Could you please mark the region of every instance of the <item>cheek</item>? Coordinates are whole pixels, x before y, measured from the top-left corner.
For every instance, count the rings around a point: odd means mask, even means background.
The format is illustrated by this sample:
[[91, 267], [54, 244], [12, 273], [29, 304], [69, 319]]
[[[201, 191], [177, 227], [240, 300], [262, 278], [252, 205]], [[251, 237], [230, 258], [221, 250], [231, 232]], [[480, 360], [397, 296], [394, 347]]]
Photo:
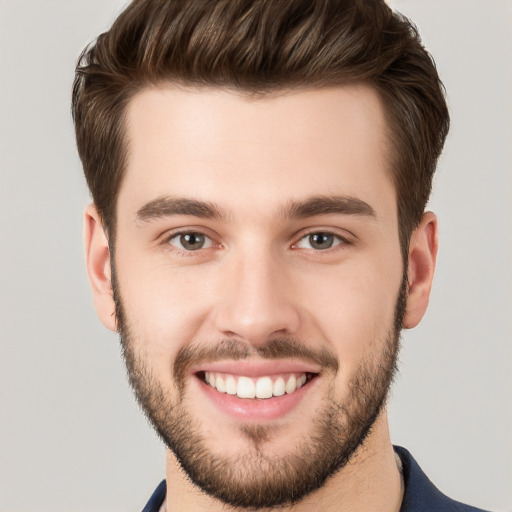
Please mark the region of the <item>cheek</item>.
[[383, 270], [382, 266], [364, 265], [359, 263], [345, 266], [325, 277], [322, 288], [322, 280], [316, 277], [316, 287], [311, 287], [304, 306], [321, 337], [326, 340], [339, 358], [341, 366], [347, 369], [354, 369], [369, 351], [378, 351], [394, 328], [395, 306], [401, 280], [401, 269], [392, 267]]
[[[168, 266], [153, 262], [149, 266], [143, 258], [127, 257], [118, 259], [117, 268], [119, 289], [127, 325], [130, 329], [132, 342], [136, 344], [138, 349], [150, 363], [156, 373], [167, 373], [172, 365], [179, 350], [185, 346], [198, 335], [198, 331], [208, 312], [204, 295], [206, 282], [198, 276], [194, 276], [179, 269], [170, 269]], [[137, 267], [137, 272], [132, 271]]]

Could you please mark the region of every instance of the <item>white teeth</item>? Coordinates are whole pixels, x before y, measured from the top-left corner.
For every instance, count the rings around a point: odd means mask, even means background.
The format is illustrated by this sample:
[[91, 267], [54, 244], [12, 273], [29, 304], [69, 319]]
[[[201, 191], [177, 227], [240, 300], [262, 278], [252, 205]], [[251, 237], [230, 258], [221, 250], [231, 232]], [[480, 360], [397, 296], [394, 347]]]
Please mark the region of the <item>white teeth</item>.
[[233, 395], [237, 394], [237, 383], [234, 377], [230, 375], [226, 377], [226, 393]]
[[264, 377], [258, 379], [256, 383], [256, 398], [270, 398], [273, 393], [273, 388], [272, 381], [270, 377]]
[[291, 375], [286, 383], [285, 389], [286, 391], [286, 393], [290, 394], [296, 390], [297, 388], [297, 383], [295, 375]]
[[205, 371], [204, 376], [205, 382], [221, 393], [226, 393], [232, 395], [236, 395], [240, 398], [251, 398], [265, 399], [282, 396], [286, 393], [291, 394], [306, 384], [307, 378], [306, 373], [274, 377], [275, 381], [269, 376], [265, 376], [258, 378], [252, 378], [244, 376], [236, 376], [228, 374]]
[[283, 378], [279, 377], [274, 383], [273, 388], [273, 395], [276, 396], [281, 396], [285, 394], [285, 383]]
[[251, 378], [245, 377], [239, 377], [238, 381], [237, 392], [237, 396], [240, 398], [255, 398], [255, 387], [254, 383]]
[[226, 392], [226, 387], [224, 379], [220, 376], [217, 376], [216, 381], [216, 387], [218, 391], [223, 393]]

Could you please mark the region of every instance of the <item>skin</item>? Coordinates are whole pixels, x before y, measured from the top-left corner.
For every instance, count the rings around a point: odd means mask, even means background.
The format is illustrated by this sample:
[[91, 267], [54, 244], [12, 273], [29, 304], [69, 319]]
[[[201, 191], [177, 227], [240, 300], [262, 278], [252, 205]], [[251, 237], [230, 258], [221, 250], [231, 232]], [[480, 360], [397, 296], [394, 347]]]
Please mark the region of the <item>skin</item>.
[[[256, 98], [217, 89], [186, 89], [169, 86], [140, 92], [127, 108], [128, 164], [118, 197], [115, 259], [118, 284], [137, 349], [162, 387], [174, 398], [179, 395], [170, 370], [178, 352], [193, 341], [204, 345], [228, 337], [257, 348], [278, 337], [297, 337], [313, 348], [327, 347], [337, 358], [343, 371], [321, 374], [304, 399], [284, 417], [269, 421], [250, 420], [253, 424], [278, 426], [259, 448], [268, 456], [279, 457], [294, 452], [296, 439], [306, 437], [319, 410], [311, 405], [320, 403], [331, 390], [341, 402], [347, 397], [348, 383], [367, 354], [379, 353], [393, 324], [395, 302], [403, 274], [398, 235], [396, 196], [391, 179], [384, 109], [373, 89], [363, 86], [289, 92]], [[347, 466], [328, 480], [324, 486], [292, 507], [297, 511], [316, 509], [327, 510], [369, 510], [399, 511], [402, 491], [389, 436], [386, 409], [382, 410], [370, 433]], [[427, 308], [437, 254], [437, 219], [428, 212], [411, 236], [408, 267], [408, 296], [403, 328], [417, 326]], [[111, 284], [110, 251], [96, 208], [92, 204], [85, 213], [85, 238], [87, 265], [99, 318], [110, 330], [117, 330]], [[249, 439], [240, 433], [240, 422], [218, 410], [198, 389], [196, 377], [186, 377], [187, 407], [193, 418], [209, 418], [200, 425], [212, 453], [236, 456], [253, 448]], [[167, 451], [167, 476], [173, 510], [226, 510], [223, 504], [202, 493], [187, 479], [171, 451]], [[302, 202], [316, 195], [352, 197], [372, 207], [373, 215], [330, 213], [299, 219], [279, 215], [290, 201]], [[226, 216], [206, 219], [195, 215], [171, 215], [143, 220], [136, 214], [143, 206], [160, 197], [185, 198], [216, 203]], [[175, 234], [182, 231], [205, 233], [213, 244], [197, 251], [184, 251]], [[319, 251], [308, 245], [308, 234], [328, 231], [336, 236], [334, 247]]]

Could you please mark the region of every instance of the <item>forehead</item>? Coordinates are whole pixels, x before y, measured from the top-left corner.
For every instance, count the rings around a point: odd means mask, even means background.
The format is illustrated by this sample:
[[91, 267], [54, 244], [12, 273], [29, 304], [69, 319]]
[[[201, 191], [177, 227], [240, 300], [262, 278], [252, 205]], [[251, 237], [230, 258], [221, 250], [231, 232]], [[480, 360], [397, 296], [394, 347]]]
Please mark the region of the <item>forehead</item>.
[[[324, 89], [292, 91], [255, 97], [216, 88], [179, 88], [170, 85], [139, 92], [128, 105], [126, 133], [128, 145], [127, 167], [119, 195], [119, 207], [131, 205], [135, 208], [154, 198], [165, 195], [210, 200], [242, 208], [252, 208], [263, 201], [267, 207], [313, 195], [341, 194], [359, 198], [372, 204], [381, 201], [384, 194], [394, 204], [394, 192], [389, 173], [385, 115], [380, 98], [372, 88], [365, 86], [348, 86]], [[244, 202], [235, 201], [243, 195]]]

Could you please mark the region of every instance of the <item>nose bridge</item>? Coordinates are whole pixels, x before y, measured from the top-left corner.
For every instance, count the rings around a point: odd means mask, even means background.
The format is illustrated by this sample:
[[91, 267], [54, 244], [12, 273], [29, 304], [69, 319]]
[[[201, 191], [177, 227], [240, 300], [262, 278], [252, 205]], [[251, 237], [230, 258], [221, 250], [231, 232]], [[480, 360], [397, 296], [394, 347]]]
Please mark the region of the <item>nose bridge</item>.
[[271, 248], [260, 247], [256, 249], [252, 247], [231, 255], [226, 274], [228, 281], [222, 295], [222, 301], [218, 304], [217, 319], [217, 328], [225, 335], [241, 338], [254, 345], [261, 345], [271, 338], [284, 335], [292, 335], [297, 331], [299, 324], [299, 313], [293, 302], [290, 291], [289, 274], [286, 270], [284, 259], [272, 252]]

